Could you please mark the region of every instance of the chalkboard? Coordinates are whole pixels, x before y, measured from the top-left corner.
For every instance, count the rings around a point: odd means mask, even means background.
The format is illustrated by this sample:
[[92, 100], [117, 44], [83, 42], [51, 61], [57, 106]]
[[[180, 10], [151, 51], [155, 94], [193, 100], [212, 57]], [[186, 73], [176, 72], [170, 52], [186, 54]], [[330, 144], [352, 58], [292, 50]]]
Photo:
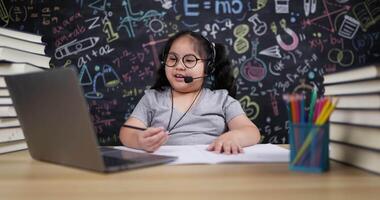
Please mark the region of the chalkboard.
[[47, 53], [52, 57], [51, 67], [71, 67], [77, 69], [85, 96], [88, 101], [100, 144], [105, 145], [119, 145], [118, 135], [119, 129], [143, 94], [144, 89], [149, 88], [153, 83], [159, 62], [159, 52], [170, 36], [183, 29], [189, 29], [201, 33], [211, 41], [222, 43], [227, 46], [233, 65], [238, 88], [237, 97], [248, 116], [260, 129], [263, 143], [288, 143], [287, 132], [289, 123], [282, 97], [286, 93], [309, 93], [315, 84], [319, 89], [319, 95], [323, 94], [323, 74], [360, 67], [380, 61], [380, 26], [378, 22], [380, 18], [380, 0], [263, 0], [253, 1], [231, 0], [120, 0], [64, 1], [0, 0], [1, 26], [42, 34], [48, 45]]

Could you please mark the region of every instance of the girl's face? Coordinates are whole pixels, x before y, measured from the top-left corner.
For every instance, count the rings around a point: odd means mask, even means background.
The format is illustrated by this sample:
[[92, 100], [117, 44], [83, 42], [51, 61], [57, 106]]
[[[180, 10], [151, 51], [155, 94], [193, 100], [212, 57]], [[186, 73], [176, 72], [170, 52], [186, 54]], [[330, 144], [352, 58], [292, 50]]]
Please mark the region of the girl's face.
[[193, 92], [199, 90], [202, 86], [204, 80], [203, 78], [195, 79], [190, 83], [185, 83], [183, 76], [189, 76], [194, 78], [205, 76], [205, 66], [206, 60], [204, 60], [206, 56], [200, 54], [200, 47], [197, 47], [198, 43], [195, 38], [191, 38], [193, 37], [186, 35], [176, 39], [174, 42], [173, 42], [168, 54], [166, 61], [166, 65], [165, 70], [166, 76], [170, 84], [175, 91], [182, 92]]

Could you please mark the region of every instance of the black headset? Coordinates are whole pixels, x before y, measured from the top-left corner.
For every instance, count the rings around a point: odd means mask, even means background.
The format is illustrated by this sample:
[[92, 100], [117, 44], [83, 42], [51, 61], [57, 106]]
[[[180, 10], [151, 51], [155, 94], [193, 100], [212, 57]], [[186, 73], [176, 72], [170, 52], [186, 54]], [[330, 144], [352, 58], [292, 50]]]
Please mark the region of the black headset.
[[[214, 64], [215, 62], [216, 52], [215, 45], [214, 43], [209, 41], [206, 37], [201, 34], [189, 31], [189, 33], [197, 35], [201, 37], [206, 42], [210, 52], [209, 58], [207, 58], [206, 71], [206, 75], [211, 75], [215, 70]], [[163, 52], [162, 50], [161, 63], [163, 65], [165, 65], [165, 61], [167, 57], [167, 51], [168, 53], [170, 47], [169, 47], [167, 43], [164, 47]]]
[[209, 56], [207, 64], [206, 66], [206, 70], [207, 68], [206, 73], [207, 75], [211, 75], [215, 70], [214, 64], [215, 62], [216, 52], [215, 45], [214, 43], [209, 41], [206, 37], [201, 34], [198, 34], [206, 41], [207, 41], [208, 46], [211, 53], [210, 54], [210, 58]]

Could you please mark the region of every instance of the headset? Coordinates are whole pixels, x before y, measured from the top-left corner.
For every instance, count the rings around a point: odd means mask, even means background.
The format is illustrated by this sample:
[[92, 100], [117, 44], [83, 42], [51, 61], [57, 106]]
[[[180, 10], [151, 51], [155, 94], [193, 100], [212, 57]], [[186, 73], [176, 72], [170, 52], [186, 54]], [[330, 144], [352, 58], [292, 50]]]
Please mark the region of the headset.
[[[190, 31], [187, 32], [191, 35], [193, 34], [198, 36], [204, 40], [205, 41], [206, 41], [208, 49], [210, 53], [210, 54], [207, 59], [206, 68], [206, 76], [210, 76], [215, 71], [215, 67], [214, 66], [216, 54], [215, 43], [209, 41], [206, 37], [201, 34]], [[161, 64], [164, 65], [167, 57], [167, 51], [168, 53], [170, 47], [166, 43], [162, 52], [161, 60]], [[186, 34], [187, 33], [183, 34], [186, 35]]]
[[206, 67], [207, 71], [206, 69], [206, 75], [211, 75], [215, 70], [215, 66], [214, 68], [216, 54], [215, 43], [209, 41], [206, 37], [201, 34], [198, 34], [206, 41], [207, 41], [208, 46], [211, 53], [210, 54], [210, 58], [208, 58], [208, 61]]

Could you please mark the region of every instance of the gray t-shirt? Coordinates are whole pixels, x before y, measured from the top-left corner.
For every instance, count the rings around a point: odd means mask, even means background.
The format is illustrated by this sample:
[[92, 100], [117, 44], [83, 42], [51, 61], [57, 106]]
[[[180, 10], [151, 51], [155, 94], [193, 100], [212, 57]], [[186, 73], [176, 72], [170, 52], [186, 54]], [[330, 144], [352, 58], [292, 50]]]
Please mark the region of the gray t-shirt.
[[[175, 127], [170, 131], [168, 140], [166, 145], [180, 145], [203, 144], [209, 144], [228, 129], [227, 124], [230, 120], [239, 115], [245, 115], [245, 113], [237, 100], [229, 96], [227, 90], [212, 90], [204, 88], [202, 91], [198, 100], [189, 111]], [[145, 94], [141, 99], [130, 116], [139, 119], [148, 127], [162, 127], [167, 128], [170, 119], [171, 107], [171, 97], [170, 88], [168, 88], [163, 91], [151, 90], [145, 90]], [[171, 126], [167, 129], [171, 129], [184, 113], [174, 108], [171, 121]]]

